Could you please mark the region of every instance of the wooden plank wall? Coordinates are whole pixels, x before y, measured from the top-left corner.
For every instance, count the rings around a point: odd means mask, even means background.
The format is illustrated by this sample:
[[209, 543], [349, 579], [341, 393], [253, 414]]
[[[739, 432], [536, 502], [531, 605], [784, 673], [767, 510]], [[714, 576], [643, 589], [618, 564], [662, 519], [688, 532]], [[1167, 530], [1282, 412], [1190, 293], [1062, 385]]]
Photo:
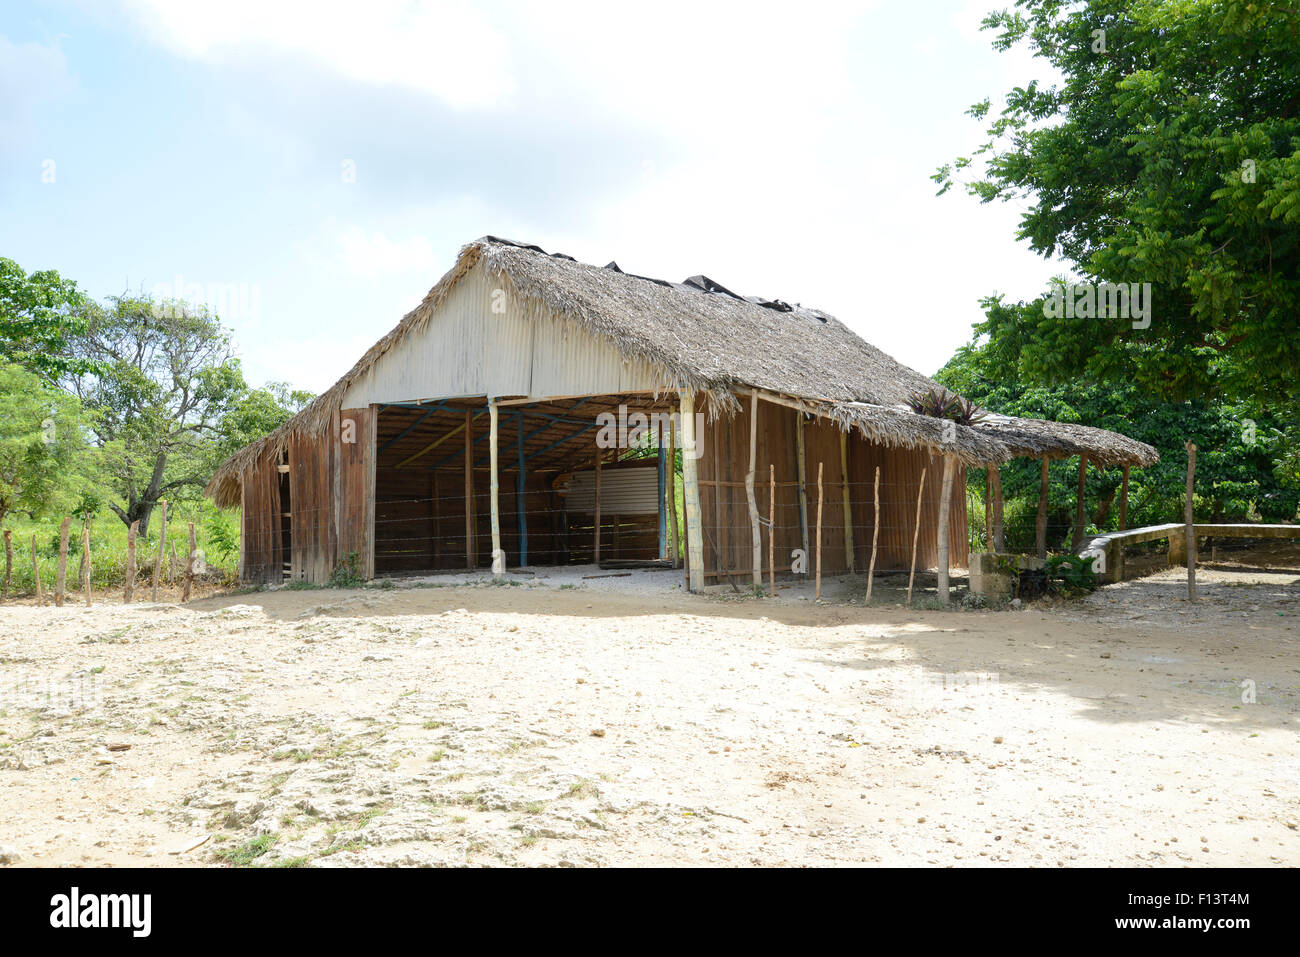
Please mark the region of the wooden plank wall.
[[280, 535], [280, 515], [279, 474], [275, 457], [268, 455], [253, 466], [243, 475], [242, 499], [241, 580], [258, 583], [279, 583], [282, 579], [282, 553]]
[[291, 580], [321, 583], [328, 580], [334, 564], [334, 551], [332, 485], [332, 445], [329, 434], [317, 436], [294, 435], [288, 442], [290, 487], [291, 553]]
[[[849, 438], [849, 479], [856, 568], [861, 573], [869, 560], [873, 521], [872, 487], [875, 466], [881, 466], [881, 524], [877, 569], [907, 569], [916, 510], [917, 485], [922, 467], [927, 467], [917, 567], [932, 567], [937, 559], [936, 532], [942, 460], [925, 452], [884, 447], [868, 442], [857, 432]], [[700, 465], [701, 504], [706, 578], [717, 582], [730, 576], [740, 588], [752, 581], [752, 538], [744, 482], [749, 460], [749, 401], [746, 396], [742, 409], [733, 417], [704, 424]], [[776, 571], [790, 572], [793, 550], [803, 546], [798, 503], [795, 427], [797, 413], [789, 407], [760, 401], [757, 443], [756, 496], [761, 516], [767, 519], [769, 463], [776, 465]], [[808, 574], [814, 572], [818, 462], [823, 464], [822, 567], [824, 575], [847, 572], [841, 486], [840, 430], [827, 420], [810, 419], [805, 422], [806, 475], [808, 510]], [[964, 566], [968, 559], [964, 469], [958, 471], [954, 484], [950, 523], [953, 567]], [[768, 531], [763, 529], [764, 558], [766, 562]]]
[[[370, 527], [370, 502], [373, 486], [374, 411], [368, 408], [344, 409], [335, 416], [332, 464], [333, 468], [333, 506], [335, 533], [334, 556], [341, 560], [355, 551], [362, 570], [374, 565], [374, 550]], [[343, 441], [350, 436], [354, 441]], [[351, 428], [345, 428], [350, 420]]]

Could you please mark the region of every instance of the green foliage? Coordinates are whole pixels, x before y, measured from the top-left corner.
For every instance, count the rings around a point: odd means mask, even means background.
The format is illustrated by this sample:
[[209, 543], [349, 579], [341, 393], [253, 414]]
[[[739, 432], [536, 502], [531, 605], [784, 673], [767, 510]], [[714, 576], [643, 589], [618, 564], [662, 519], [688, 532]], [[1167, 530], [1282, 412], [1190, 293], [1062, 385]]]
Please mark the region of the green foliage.
[[[1129, 527], [1181, 520], [1186, 462], [1184, 443], [1190, 439], [1199, 445], [1196, 484], [1196, 514], [1213, 521], [1294, 520], [1300, 501], [1300, 483], [1288, 468], [1287, 420], [1244, 402], [1200, 400], [1171, 403], [1149, 397], [1134, 383], [1112, 386], [1077, 384], [1052, 387], [1032, 386], [1005, 376], [1000, 361], [998, 340], [964, 346], [935, 378], [995, 412], [1086, 424], [1115, 430], [1156, 447], [1162, 460], [1151, 468], [1131, 470]], [[1040, 463], [1033, 459], [1017, 459], [1002, 466], [1006, 548], [1029, 551], [1034, 545]], [[1069, 536], [1077, 498], [1077, 463], [1069, 459], [1050, 466], [1048, 548], [1063, 547]], [[1117, 529], [1121, 470], [1090, 467], [1085, 504], [1090, 532]], [[973, 469], [968, 481], [982, 499], [984, 478]]]
[[354, 551], [349, 553], [337, 563], [331, 573], [328, 586], [338, 588], [352, 588], [359, 587], [363, 584], [364, 580], [361, 574], [359, 554]]
[[975, 153], [940, 169], [935, 178], [945, 192], [965, 173], [976, 174], [964, 186], [983, 201], [1014, 200], [1027, 206], [1017, 235], [1043, 256], [1061, 256], [1084, 281], [1153, 283], [1150, 328], [1134, 329], [1128, 319], [1065, 319], [1045, 317], [1041, 299], [1012, 305], [991, 299], [979, 333], [991, 337], [1011, 379], [1041, 385], [1077, 380], [1134, 384], [1148, 395], [1179, 401], [1209, 394], [1291, 407], [1300, 366], [1300, 228], [1300, 5], [1242, 0], [1017, 0], [1014, 9], [991, 14], [984, 21], [998, 51], [1024, 45], [1063, 74], [1061, 85], [1028, 84], [1008, 92], [1003, 110], [993, 113], [986, 99], [969, 112], [986, 126], [987, 140]]
[[1077, 597], [1093, 590], [1097, 587], [1096, 576], [1092, 568], [1093, 558], [1068, 554], [1049, 555], [1046, 562], [1046, 578], [1049, 591], [1067, 597]]
[[205, 517], [204, 526], [207, 530], [210, 550], [224, 563], [228, 563], [238, 558], [240, 547], [240, 531], [237, 523], [222, 510], [209, 503], [205, 503]]
[[14, 510], [37, 518], [52, 514], [63, 508], [71, 508], [88, 478], [86, 423], [83, 413], [75, 399], [18, 364], [4, 362], [0, 367], [0, 491], [0, 523]]
[[87, 361], [70, 356], [68, 351], [69, 338], [84, 331], [84, 319], [78, 311], [87, 302], [73, 282], [50, 270], [27, 273], [13, 260], [0, 257], [0, 362], [15, 363], [52, 381], [71, 373], [92, 371], [92, 365]]
[[931, 389], [923, 393], [918, 391], [905, 400], [910, 409], [917, 414], [932, 417], [949, 419], [959, 424], [969, 426], [984, 419], [986, 414], [967, 398], [949, 392], [945, 389], [935, 390]]

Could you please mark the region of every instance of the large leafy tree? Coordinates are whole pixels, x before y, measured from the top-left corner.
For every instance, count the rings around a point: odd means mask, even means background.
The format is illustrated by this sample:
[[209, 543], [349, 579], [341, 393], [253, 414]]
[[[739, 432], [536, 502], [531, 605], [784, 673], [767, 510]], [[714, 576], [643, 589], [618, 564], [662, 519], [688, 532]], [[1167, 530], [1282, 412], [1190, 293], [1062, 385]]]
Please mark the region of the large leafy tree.
[[180, 302], [156, 302], [147, 298], [124, 296], [110, 299], [106, 306], [92, 305], [86, 308], [85, 331], [71, 340], [72, 355], [97, 365], [99, 372], [69, 374], [65, 383], [93, 416], [93, 426], [113, 495], [108, 506], [127, 524], [138, 520], [145, 534], [156, 503], [162, 498], [196, 495], [211, 474], [217, 443], [223, 438], [223, 419], [248, 393], [238, 361], [233, 358], [229, 336], [215, 316]]
[[91, 462], [87, 449], [87, 428], [81, 409], [73, 397], [17, 363], [0, 362], [0, 406], [4, 411], [0, 418], [0, 524], [15, 512], [39, 518], [65, 511], [78, 502], [89, 483]]
[[84, 359], [78, 359], [69, 353], [69, 338], [84, 331], [84, 318], [81, 308], [87, 302], [74, 283], [51, 270], [28, 273], [12, 260], [0, 256], [0, 360], [19, 364], [51, 381], [69, 373], [89, 371], [90, 367]]
[[1015, 199], [1027, 205], [1018, 234], [1043, 256], [1060, 256], [1081, 281], [1152, 283], [1150, 326], [1136, 330], [1128, 319], [1068, 319], [1045, 316], [1042, 300], [998, 305], [977, 330], [995, 340], [1002, 360], [1026, 383], [1078, 380], [1136, 383], [1148, 395], [1179, 400], [1211, 392], [1273, 404], [1292, 403], [1300, 367], [1300, 5], [1259, 0], [1020, 0], [985, 20], [999, 50], [1024, 45], [1059, 71], [1062, 81], [1047, 87], [1034, 82], [1012, 90], [995, 116], [987, 99], [970, 110], [987, 127], [988, 139], [974, 156], [959, 159], [935, 174], [944, 191], [959, 180], [984, 201]]

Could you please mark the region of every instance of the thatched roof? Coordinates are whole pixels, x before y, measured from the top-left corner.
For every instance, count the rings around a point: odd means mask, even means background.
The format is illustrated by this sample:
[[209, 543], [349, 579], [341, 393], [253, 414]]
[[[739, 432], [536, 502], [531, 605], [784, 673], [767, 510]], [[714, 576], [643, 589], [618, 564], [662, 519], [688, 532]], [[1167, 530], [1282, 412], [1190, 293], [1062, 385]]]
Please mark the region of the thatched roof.
[[1149, 466], [1159, 461], [1159, 453], [1151, 446], [1110, 430], [1076, 424], [988, 413], [973, 427], [979, 432], [994, 437], [1010, 448], [1016, 456], [1043, 458], [1067, 458], [1086, 453], [1090, 462], [1103, 467], [1116, 466]]
[[1014, 453], [995, 434], [961, 427], [957, 444], [941, 442], [942, 423], [897, 407], [913, 394], [939, 388], [935, 382], [873, 347], [828, 313], [774, 300], [741, 297], [701, 275], [679, 284], [626, 274], [614, 264], [601, 268], [494, 237], [485, 237], [463, 247], [454, 266], [398, 325], [369, 349], [346, 375], [285, 425], [223, 462], [206, 490], [222, 506], [238, 504], [240, 474], [266, 452], [282, 449], [291, 432], [321, 434], [340, 407], [347, 389], [393, 347], [424, 327], [460, 280], [480, 264], [491, 277], [509, 282], [517, 293], [613, 344], [626, 359], [646, 361], [664, 370], [666, 382], [708, 393], [713, 415], [737, 407], [737, 394], [752, 388], [835, 404], [834, 418], [847, 428], [856, 427], [876, 442], [957, 454], [967, 464], [1003, 461]]

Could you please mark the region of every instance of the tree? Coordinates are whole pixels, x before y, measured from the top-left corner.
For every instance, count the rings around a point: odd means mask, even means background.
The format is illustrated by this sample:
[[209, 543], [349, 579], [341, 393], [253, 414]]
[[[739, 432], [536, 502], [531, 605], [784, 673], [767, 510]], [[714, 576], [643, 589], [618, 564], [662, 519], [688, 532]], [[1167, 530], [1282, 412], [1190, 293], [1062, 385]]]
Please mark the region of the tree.
[[73, 281], [62, 278], [56, 271], [39, 271], [28, 274], [13, 260], [0, 257], [0, 360], [19, 364], [51, 381], [68, 374], [89, 372], [91, 368], [87, 361], [75, 359], [68, 353], [69, 338], [84, 331], [84, 319], [80, 311], [87, 302]]
[[221, 421], [214, 457], [218, 463], [245, 446], [265, 436], [307, 405], [314, 397], [312, 393], [293, 389], [285, 382], [270, 382], [260, 389], [249, 389], [237, 400], [231, 404]]
[[37, 518], [70, 509], [86, 488], [89, 469], [85, 422], [78, 404], [74, 398], [16, 363], [0, 363], [0, 406], [5, 410], [0, 419], [0, 524], [13, 512], [21, 512]]
[[1030, 83], [1011, 91], [1000, 114], [990, 120], [988, 99], [971, 107], [971, 115], [987, 124], [988, 140], [975, 154], [944, 167], [934, 177], [944, 192], [979, 161], [984, 166], [965, 187], [984, 201], [1015, 199], [1027, 204], [1018, 236], [1044, 257], [1058, 255], [1086, 282], [1151, 283], [1149, 327], [1136, 329], [1130, 317], [1063, 319], [1046, 315], [1043, 298], [991, 311], [981, 329], [1016, 367], [1020, 381], [1041, 384], [1071, 380], [1137, 384], [1149, 395], [1176, 400], [1207, 394], [1291, 404], [1300, 370], [1300, 34], [1300, 6], [1251, 0], [1018, 0], [1014, 9], [991, 14], [983, 25], [996, 33], [995, 50], [1023, 44], [1063, 74], [1059, 87]]
[[75, 358], [97, 364], [99, 372], [72, 374], [65, 379], [68, 387], [93, 415], [93, 427], [117, 501], [108, 504], [126, 525], [139, 520], [141, 534], [146, 534], [155, 503], [169, 494], [194, 495], [204, 486], [214, 466], [215, 440], [220, 440], [223, 419], [248, 391], [238, 363], [232, 356], [229, 337], [218, 318], [180, 302], [155, 302], [148, 298], [124, 296], [109, 299], [107, 308], [92, 304], [85, 309], [85, 331], [69, 342]]

